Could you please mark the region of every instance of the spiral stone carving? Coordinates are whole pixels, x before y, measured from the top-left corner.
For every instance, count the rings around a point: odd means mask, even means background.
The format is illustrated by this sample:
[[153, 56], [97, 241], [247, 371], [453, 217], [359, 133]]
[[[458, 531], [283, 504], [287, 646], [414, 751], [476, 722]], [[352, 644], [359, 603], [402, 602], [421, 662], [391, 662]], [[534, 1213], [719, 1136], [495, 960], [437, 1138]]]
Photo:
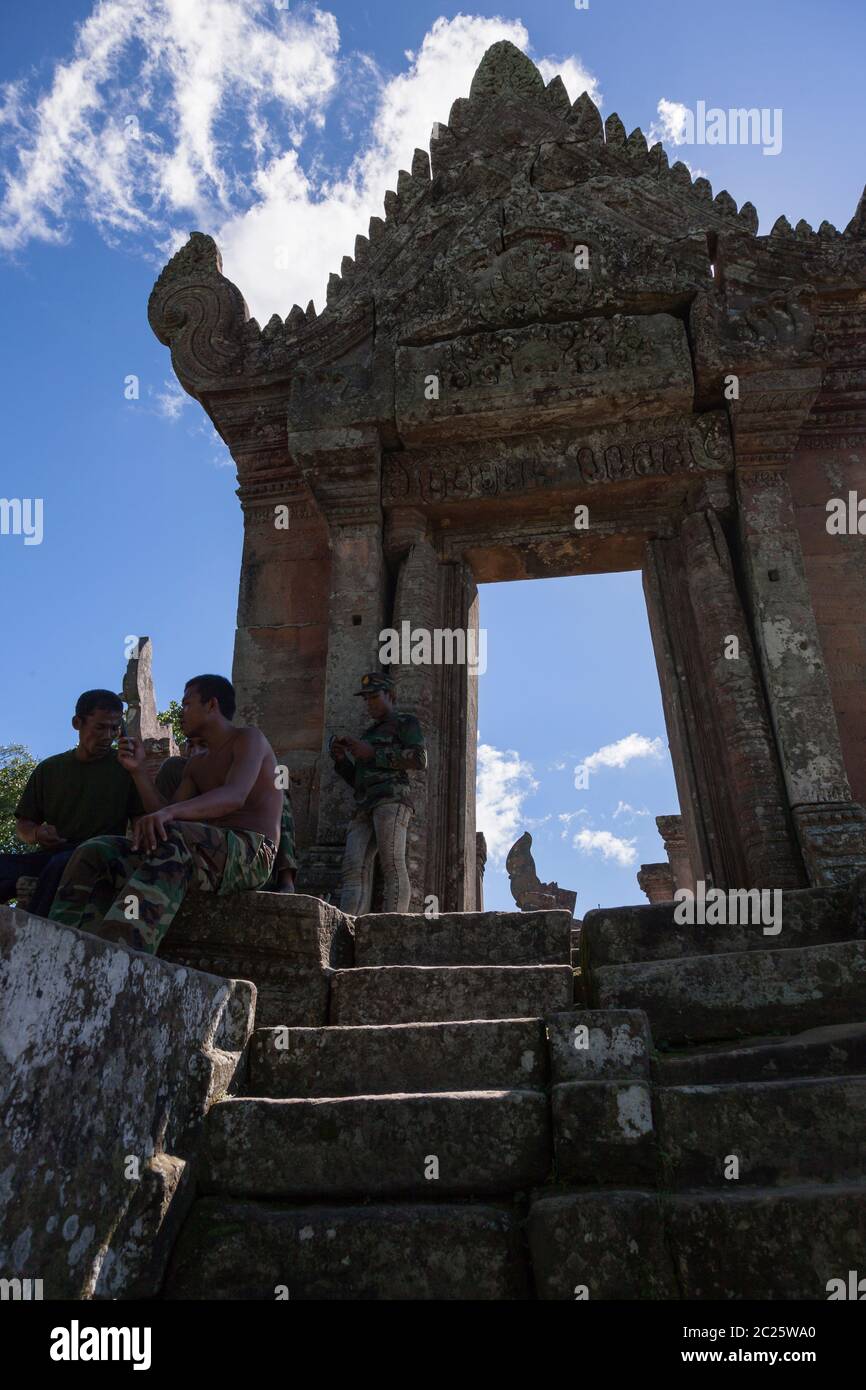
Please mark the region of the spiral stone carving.
[[171, 350], [174, 369], [183, 386], [193, 394], [239, 374], [243, 367], [243, 329], [250, 316], [244, 299], [237, 287], [223, 275], [219, 251], [212, 237], [194, 231], [187, 243], [168, 263], [154, 286], [148, 305], [148, 318], [156, 337]]

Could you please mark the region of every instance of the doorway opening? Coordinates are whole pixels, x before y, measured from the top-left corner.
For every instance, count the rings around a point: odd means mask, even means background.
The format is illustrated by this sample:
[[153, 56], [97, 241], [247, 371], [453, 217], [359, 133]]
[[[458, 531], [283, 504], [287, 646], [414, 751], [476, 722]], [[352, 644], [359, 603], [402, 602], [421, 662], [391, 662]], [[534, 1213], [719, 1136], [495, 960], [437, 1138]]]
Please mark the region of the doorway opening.
[[[485, 910], [517, 910], [505, 864], [510, 847], [528, 830], [539, 880], [576, 892], [575, 916], [597, 907], [647, 902], [653, 882], [656, 890], [668, 855], [655, 818], [680, 814], [640, 571], [481, 584], [479, 591], [479, 622], [487, 634], [487, 669], [478, 679], [479, 722], [476, 827], [485, 837], [488, 852], [483, 891]], [[637, 878], [643, 864], [660, 872], [642, 874], [642, 887]]]

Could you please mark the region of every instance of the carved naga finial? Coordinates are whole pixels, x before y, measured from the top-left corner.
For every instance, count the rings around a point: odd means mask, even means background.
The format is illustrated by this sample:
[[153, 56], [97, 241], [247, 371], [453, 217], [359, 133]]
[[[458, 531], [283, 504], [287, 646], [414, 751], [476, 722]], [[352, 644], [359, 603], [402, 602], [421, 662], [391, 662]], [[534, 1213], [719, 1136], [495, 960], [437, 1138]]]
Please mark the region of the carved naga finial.
[[244, 326], [250, 316], [242, 295], [235, 285], [223, 276], [220, 254], [213, 237], [194, 231], [188, 241], [166, 265], [155, 284], [148, 305], [149, 322], [158, 340], [171, 348], [174, 369], [182, 385], [193, 395], [239, 373], [242, 369]]

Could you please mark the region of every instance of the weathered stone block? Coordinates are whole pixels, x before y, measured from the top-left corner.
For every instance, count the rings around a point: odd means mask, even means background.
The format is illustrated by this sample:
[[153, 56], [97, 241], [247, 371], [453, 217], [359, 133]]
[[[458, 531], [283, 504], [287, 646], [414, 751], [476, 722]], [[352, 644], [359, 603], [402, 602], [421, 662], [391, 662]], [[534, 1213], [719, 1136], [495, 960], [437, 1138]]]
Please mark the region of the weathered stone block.
[[248, 1095], [291, 1098], [440, 1091], [544, 1088], [548, 1073], [544, 1025], [540, 1019], [512, 1020], [407, 1024], [377, 1027], [331, 1027], [319, 1029], [292, 1029], [285, 1040], [281, 1029], [257, 1029], [250, 1044]]
[[745, 1040], [740, 1044], [725, 1047], [657, 1054], [653, 1060], [653, 1078], [657, 1085], [697, 1085], [739, 1081], [769, 1081], [795, 1077], [866, 1073], [866, 1024], [828, 1026], [807, 1031], [790, 1038]]
[[[585, 915], [581, 938], [582, 963], [590, 971], [609, 964], [625, 964], [698, 955], [756, 950], [775, 950], [837, 942], [851, 938], [855, 933], [845, 906], [845, 890], [818, 888], [783, 892], [781, 906], [781, 929], [776, 935], [764, 934], [762, 922], [712, 925], [677, 924], [674, 919], [675, 906], [670, 903], [593, 910]], [[740, 915], [753, 910], [743, 899]]]
[[552, 1088], [552, 1102], [556, 1172], [559, 1182], [654, 1184], [657, 1170], [656, 1147], [650, 1086], [640, 1081], [584, 1081], [560, 1083]]
[[866, 1247], [866, 1185], [859, 1183], [827, 1184], [789, 1189], [727, 1190], [719, 1193], [691, 1193], [671, 1196], [666, 1203], [666, 1221], [684, 1299], [719, 1300], [827, 1300], [830, 1279], [847, 1279], [849, 1269], [863, 1271], [863, 1252]]
[[350, 920], [336, 908], [315, 897], [258, 892], [221, 896], [203, 893], [189, 894], [167, 935], [161, 952], [162, 958], [232, 978], [239, 977], [253, 980], [258, 990], [257, 1019], [259, 1026], [318, 1026], [327, 1022], [330, 977], [333, 968], [353, 963], [353, 943]]
[[532, 1203], [528, 1220], [528, 1239], [538, 1298], [549, 1300], [669, 1299], [678, 1297], [672, 1262], [665, 1243], [661, 1200], [653, 1193], [634, 1191], [586, 1192], [542, 1197]]
[[573, 972], [569, 966], [540, 966], [414, 967], [390, 966], [338, 971], [332, 982], [330, 1023], [351, 1025], [430, 1021], [540, 1017], [570, 1007], [573, 997]]
[[656, 1043], [754, 1036], [759, 1033], [801, 1031], [807, 1027], [848, 1021], [866, 1016], [866, 943], [858, 941], [799, 949], [748, 952], [603, 967], [593, 972], [591, 986], [594, 1006], [608, 1008], [645, 1008]]
[[46, 1299], [152, 1297], [158, 1288], [176, 1215], [175, 1202], [185, 1200], [184, 1160], [194, 1155], [203, 1114], [229, 1082], [252, 1027], [255, 991], [249, 982], [213, 978], [28, 914], [0, 907], [0, 990], [4, 1004], [0, 1037], [4, 1062], [0, 1085], [4, 1122], [0, 1144], [3, 1201], [0, 1205], [0, 1277], [41, 1277]]
[[529, 1297], [528, 1272], [519, 1220], [513, 1209], [489, 1204], [391, 1204], [287, 1207], [229, 1199], [205, 1198], [196, 1203], [174, 1255], [164, 1295], [167, 1299], [274, 1299], [281, 1285], [291, 1300], [521, 1300]]
[[863, 1137], [866, 1130], [866, 1077], [833, 1077], [662, 1088], [656, 1093], [659, 1142], [666, 1184], [673, 1188], [708, 1186], [794, 1184], [810, 1179], [854, 1179], [866, 1177]]
[[476, 1195], [504, 1193], [547, 1180], [550, 1166], [550, 1123], [546, 1096], [535, 1090], [376, 1096], [302, 1100], [230, 1099], [213, 1108], [206, 1127], [201, 1187], [202, 1191], [311, 1200], [333, 1197]]
[[649, 1080], [651, 1043], [647, 1017], [641, 1010], [575, 1010], [568, 1013], [551, 1015], [546, 1020], [553, 1082], [628, 1079]]
[[376, 914], [358, 917], [355, 921], [355, 964], [360, 967], [387, 965], [453, 966], [460, 965], [536, 965], [569, 963], [572, 922], [571, 914], [563, 910], [526, 912], [465, 912], [443, 913], [437, 918], [429, 919], [422, 915]]

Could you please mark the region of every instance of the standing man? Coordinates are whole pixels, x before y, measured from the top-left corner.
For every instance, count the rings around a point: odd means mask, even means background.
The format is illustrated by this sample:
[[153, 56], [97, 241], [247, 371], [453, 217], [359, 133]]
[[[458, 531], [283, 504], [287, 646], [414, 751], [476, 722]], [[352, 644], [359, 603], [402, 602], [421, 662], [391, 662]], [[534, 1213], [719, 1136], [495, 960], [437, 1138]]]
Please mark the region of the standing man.
[[95, 689], [84, 692], [76, 703], [72, 724], [79, 738], [76, 748], [44, 759], [32, 772], [15, 809], [17, 837], [34, 848], [30, 851], [0, 854], [0, 902], [7, 902], [15, 896], [18, 877], [36, 878], [38, 882], [26, 905], [29, 912], [46, 917], [64, 870], [78, 845], [96, 835], [125, 835], [129, 821], [141, 815], [144, 808], [129, 772], [120, 764], [111, 744], [120, 736], [123, 707], [121, 699], [109, 690]]
[[204, 674], [187, 682], [182, 701], [184, 731], [188, 738], [205, 742], [207, 752], [188, 760], [173, 800], [167, 805], [146, 770], [144, 749], [139, 740], [125, 739], [118, 757], [132, 773], [146, 812], [137, 822], [131, 839], [105, 835], [88, 841], [76, 850], [66, 868], [50, 914], [53, 920], [155, 954], [190, 887], [222, 894], [263, 887], [272, 871], [284, 797], [275, 784], [275, 755], [264, 735], [253, 727], [234, 727], [235, 692], [227, 678]]
[[407, 772], [427, 770], [427, 753], [420, 724], [414, 715], [395, 711], [395, 683], [391, 677], [377, 672], [363, 675], [356, 695], [364, 699], [368, 717], [374, 720], [361, 739], [345, 736], [332, 738], [330, 748], [337, 773], [354, 789], [357, 808], [349, 827], [342, 869], [341, 910], [353, 916], [369, 911], [372, 893], [373, 857], [378, 850], [384, 883], [383, 912], [406, 912], [412, 892], [406, 863], [406, 836], [413, 809]]

